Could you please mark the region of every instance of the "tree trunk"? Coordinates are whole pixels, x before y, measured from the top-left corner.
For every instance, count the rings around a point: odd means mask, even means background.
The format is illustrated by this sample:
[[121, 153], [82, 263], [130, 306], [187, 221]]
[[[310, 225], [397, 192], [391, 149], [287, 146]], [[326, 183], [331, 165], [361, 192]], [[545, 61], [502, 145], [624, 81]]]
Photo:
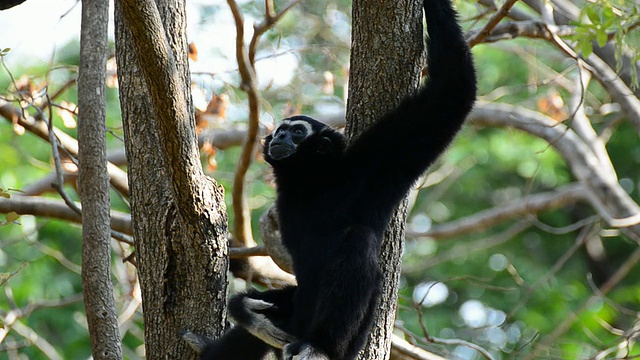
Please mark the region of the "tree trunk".
[[178, 335], [181, 330], [188, 329], [213, 337], [222, 333], [225, 327], [228, 259], [227, 254], [227, 219], [222, 188], [203, 174], [198, 153], [190, 89], [185, 28], [184, 1], [122, 1], [116, 1], [116, 50], [121, 103], [128, 163], [133, 229], [136, 246], [136, 258], [141, 285], [144, 311], [146, 357], [150, 359], [187, 359], [195, 356]]
[[[421, 69], [423, 62], [423, 36], [422, 21], [423, 7], [421, 1], [411, 0], [354, 0], [353, 7], [352, 43], [346, 133], [353, 140], [378, 118], [394, 107], [406, 96], [415, 92], [419, 83]], [[406, 206], [404, 202], [397, 210], [394, 218], [389, 225], [381, 250], [380, 262], [383, 273], [383, 289], [375, 325], [366, 347], [360, 354], [360, 359], [388, 359], [396, 311], [398, 283], [401, 267], [401, 255], [404, 243], [404, 227], [406, 215]], [[392, 151], [392, 149], [380, 149], [380, 151]]]
[[82, 277], [83, 295], [93, 355], [93, 359], [123, 359], [123, 353], [116, 312], [110, 265], [111, 257], [110, 238], [110, 189], [106, 155], [106, 63], [108, 46], [107, 35], [108, 13], [108, 3], [100, 0], [84, 0], [82, 4], [81, 44], [78, 86], [79, 119], [78, 124], [79, 168], [78, 185], [82, 206]]

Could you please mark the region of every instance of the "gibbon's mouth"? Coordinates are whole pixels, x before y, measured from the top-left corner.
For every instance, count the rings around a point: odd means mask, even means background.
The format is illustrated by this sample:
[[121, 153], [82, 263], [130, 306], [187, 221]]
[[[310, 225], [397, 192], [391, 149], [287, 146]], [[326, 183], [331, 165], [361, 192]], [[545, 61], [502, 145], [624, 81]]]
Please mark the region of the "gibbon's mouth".
[[294, 153], [295, 149], [295, 147], [282, 144], [273, 144], [269, 146], [269, 156], [275, 160], [280, 160], [285, 158], [288, 157]]

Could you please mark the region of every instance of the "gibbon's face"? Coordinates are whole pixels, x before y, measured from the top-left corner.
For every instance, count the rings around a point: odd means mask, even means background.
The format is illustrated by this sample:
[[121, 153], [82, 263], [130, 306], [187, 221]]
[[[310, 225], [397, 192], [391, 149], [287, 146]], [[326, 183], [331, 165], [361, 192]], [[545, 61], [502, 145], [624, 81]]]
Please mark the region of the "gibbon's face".
[[280, 162], [291, 164], [291, 160], [309, 161], [313, 162], [323, 159], [335, 158], [343, 153], [346, 147], [346, 139], [342, 134], [323, 123], [304, 115], [297, 115], [283, 120], [273, 133], [267, 136], [264, 143], [263, 154], [266, 160], [273, 165]]
[[290, 118], [283, 121], [271, 135], [267, 138], [265, 146], [267, 146], [266, 151], [269, 157], [275, 160], [282, 160], [294, 154], [301, 143], [315, 132], [314, 131], [311, 123], [303, 119]]
[[302, 115], [298, 115], [283, 120], [273, 133], [265, 138], [264, 153], [267, 158], [273, 160], [282, 160], [290, 157], [298, 151], [301, 144], [316, 134], [320, 134], [327, 126], [320, 122], [307, 116]]

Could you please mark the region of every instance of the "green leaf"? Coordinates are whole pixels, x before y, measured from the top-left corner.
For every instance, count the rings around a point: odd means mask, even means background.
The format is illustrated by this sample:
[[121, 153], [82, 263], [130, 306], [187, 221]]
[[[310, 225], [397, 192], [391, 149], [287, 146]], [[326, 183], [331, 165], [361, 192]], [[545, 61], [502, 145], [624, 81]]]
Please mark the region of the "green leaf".
[[580, 51], [582, 55], [583, 58], [587, 58], [591, 55], [593, 51], [593, 47], [591, 42], [589, 41], [583, 41], [580, 45]]
[[15, 212], [14, 213], [13, 211], [6, 214], [6, 219], [7, 223], [10, 223], [15, 221], [21, 216]]
[[601, 30], [596, 32], [596, 38], [597, 42], [600, 47], [604, 47], [608, 41], [608, 36], [606, 32], [607, 31]]
[[613, 11], [611, 7], [606, 7], [602, 12], [602, 16], [604, 20], [605, 23], [607, 23], [611, 21], [613, 21], [618, 18], [617, 17]]
[[593, 7], [590, 6], [585, 9], [586, 14], [590, 21], [594, 24], [599, 24], [601, 23], [600, 16], [594, 7]]

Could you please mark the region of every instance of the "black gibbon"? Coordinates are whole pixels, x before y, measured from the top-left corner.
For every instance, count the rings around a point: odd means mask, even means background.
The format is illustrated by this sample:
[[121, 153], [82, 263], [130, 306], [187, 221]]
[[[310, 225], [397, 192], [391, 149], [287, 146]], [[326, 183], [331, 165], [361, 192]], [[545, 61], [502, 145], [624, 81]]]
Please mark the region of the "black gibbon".
[[273, 133], [265, 138], [264, 157], [273, 168], [277, 189], [276, 202], [282, 239], [293, 260], [298, 286], [260, 292], [254, 290], [233, 296], [229, 304], [229, 313], [237, 324], [218, 340], [208, 343], [201, 355], [201, 359], [262, 359], [268, 356], [281, 356], [285, 359], [324, 360], [354, 360], [365, 343], [372, 324], [380, 288], [381, 275], [378, 258], [383, 233], [394, 209], [419, 177], [444, 151], [461, 127], [476, 98], [476, 79], [472, 56], [463, 35], [450, 0], [423, 0], [429, 38], [427, 42], [429, 77], [422, 89], [376, 122], [349, 146], [343, 135], [322, 123], [306, 116], [295, 116], [284, 120]]

